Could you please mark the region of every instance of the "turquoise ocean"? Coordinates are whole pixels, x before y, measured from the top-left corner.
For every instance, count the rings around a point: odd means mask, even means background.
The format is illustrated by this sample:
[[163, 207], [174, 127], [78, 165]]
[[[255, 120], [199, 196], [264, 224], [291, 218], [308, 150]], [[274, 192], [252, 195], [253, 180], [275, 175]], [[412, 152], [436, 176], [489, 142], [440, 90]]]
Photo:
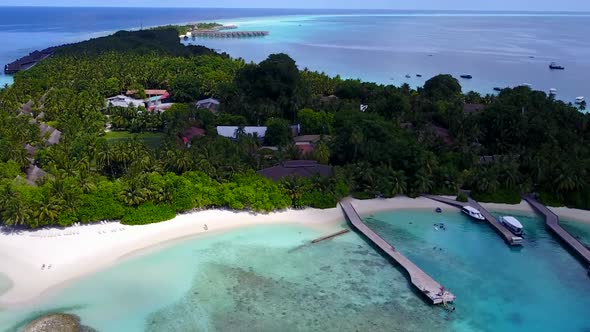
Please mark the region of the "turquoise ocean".
[[[410, 210], [366, 215], [367, 222], [382, 236], [458, 296], [453, 314], [425, 303], [411, 288], [405, 275], [354, 233], [315, 245], [305, 245], [322, 234], [304, 227], [271, 225], [241, 229], [222, 234], [192, 238], [145, 251], [126, 258], [113, 267], [76, 281], [55, 292], [33, 307], [0, 311], [0, 331], [16, 331], [35, 316], [50, 312], [69, 312], [79, 315], [84, 323], [102, 331], [433, 331], [588, 331], [590, 327], [587, 315], [590, 304], [590, 280], [584, 267], [545, 230], [542, 219], [532, 216], [518, 216], [526, 228], [526, 243], [522, 249], [509, 248], [488, 225], [472, 221], [455, 210], [450, 209], [442, 214], [424, 210]], [[434, 229], [434, 223], [445, 223], [446, 231]], [[586, 227], [573, 222], [567, 222], [574, 227]], [[344, 221], [334, 229], [345, 226]], [[588, 234], [575, 233], [585, 238]]]
[[[590, 35], [588, 25], [590, 13], [445, 12], [441, 11], [381, 11], [241, 9], [92, 8], [60, 8], [0, 7], [0, 64], [5, 64], [33, 50], [103, 35], [122, 29], [137, 29], [150, 26], [201, 21], [213, 21], [238, 24], [241, 30], [269, 30], [270, 36], [258, 39], [198, 39], [189, 42], [207, 46], [250, 61], [261, 61], [272, 53], [284, 52], [293, 57], [301, 68], [305, 67], [335, 75], [387, 84], [420, 86], [429, 78], [443, 72], [458, 77], [463, 74], [472, 74], [473, 80], [460, 80], [465, 91], [474, 90], [483, 93], [493, 93], [493, 87], [507, 87], [528, 83], [535, 89], [546, 91], [556, 87], [560, 99], [570, 103], [578, 96], [590, 96], [590, 85], [586, 84], [587, 74], [590, 70]], [[548, 65], [554, 61], [566, 67], [566, 71], [550, 71]], [[0, 74], [0, 84], [11, 83], [11, 77]]]

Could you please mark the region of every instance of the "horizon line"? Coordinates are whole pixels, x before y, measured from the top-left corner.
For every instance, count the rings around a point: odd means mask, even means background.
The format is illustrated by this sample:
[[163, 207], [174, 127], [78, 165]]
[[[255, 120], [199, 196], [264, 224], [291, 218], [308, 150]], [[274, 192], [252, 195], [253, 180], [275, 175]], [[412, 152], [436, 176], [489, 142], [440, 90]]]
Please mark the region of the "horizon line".
[[425, 9], [418, 9], [374, 8], [320, 8], [298, 7], [222, 7], [204, 6], [200, 7], [184, 6], [173, 6], [169, 7], [155, 6], [69, 6], [57, 5], [53, 6], [41, 5], [10, 5], [6, 6], [0, 4], [0, 8], [114, 8], [145, 9], [257, 9], [280, 10], [315, 10], [338, 11], [357, 11], [361, 10], [372, 11], [420, 11], [457, 12], [480, 12], [503, 13], [590, 13], [590, 10], [563, 10], [559, 11], [551, 10], [529, 10], [507, 9], [439, 9], [435, 8]]

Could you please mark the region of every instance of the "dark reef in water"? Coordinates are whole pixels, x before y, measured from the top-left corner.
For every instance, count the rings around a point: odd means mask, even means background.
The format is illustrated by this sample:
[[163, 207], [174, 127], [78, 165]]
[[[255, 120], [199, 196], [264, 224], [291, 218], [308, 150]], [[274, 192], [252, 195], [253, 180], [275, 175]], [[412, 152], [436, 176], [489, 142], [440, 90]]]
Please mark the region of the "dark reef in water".
[[[449, 331], [449, 322], [439, 319], [438, 309], [427, 305], [409, 291], [404, 276], [379, 255], [366, 255], [373, 249], [363, 243], [358, 249], [355, 243], [326, 242], [321, 248], [312, 246], [291, 253], [288, 260], [281, 260], [274, 249], [246, 247], [239, 251], [246, 256], [256, 255], [259, 265], [210, 264], [195, 278], [192, 288], [175, 304], [151, 314], [146, 321], [145, 331], [183, 331], [190, 327], [191, 331], [413, 331], [423, 331], [425, 325], [437, 331]], [[273, 264], [273, 269], [268, 270], [267, 264]], [[393, 322], [404, 322], [403, 326]], [[312, 259], [316, 264], [309, 264]]]
[[24, 327], [23, 332], [97, 332], [93, 328], [82, 325], [79, 317], [75, 315], [60, 313], [55, 313], [53, 314], [49, 314], [36, 319]]

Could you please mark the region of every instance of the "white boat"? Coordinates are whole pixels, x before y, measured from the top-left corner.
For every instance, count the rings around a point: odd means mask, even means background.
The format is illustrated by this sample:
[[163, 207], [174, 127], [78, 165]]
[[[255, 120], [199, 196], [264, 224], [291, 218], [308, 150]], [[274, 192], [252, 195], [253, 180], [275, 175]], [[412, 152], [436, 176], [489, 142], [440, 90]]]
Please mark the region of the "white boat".
[[556, 95], [557, 93], [557, 89], [553, 88], [549, 89], [549, 94], [552, 95]]
[[581, 104], [584, 100], [585, 102], [585, 98], [583, 96], [579, 96], [578, 98], [577, 96], [575, 100], [576, 104]]
[[511, 216], [504, 216], [500, 218], [500, 222], [514, 234], [520, 237], [523, 233], [523, 227], [521, 223], [515, 218]]
[[463, 213], [474, 219], [482, 221], [482, 220], [486, 220], [485, 219], [481, 213], [480, 212], [480, 211], [470, 206], [465, 206], [461, 209], [462, 213]]

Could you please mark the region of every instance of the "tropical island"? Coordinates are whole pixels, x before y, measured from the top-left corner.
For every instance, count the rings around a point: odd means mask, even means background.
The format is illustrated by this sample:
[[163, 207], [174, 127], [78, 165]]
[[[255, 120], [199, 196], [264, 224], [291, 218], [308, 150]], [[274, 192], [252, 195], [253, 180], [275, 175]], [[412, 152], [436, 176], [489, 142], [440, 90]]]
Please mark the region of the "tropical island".
[[[9, 307], [27, 303], [54, 286], [116, 263], [120, 258], [151, 246], [190, 235], [227, 230], [248, 225], [301, 224], [327, 233], [320, 241], [342, 233], [342, 211], [335, 208], [342, 199], [350, 214], [407, 209], [439, 210], [440, 203], [419, 196], [428, 194], [452, 197], [464, 203], [470, 196], [486, 206], [518, 211], [531, 210], [520, 198], [533, 191], [544, 205], [590, 210], [588, 114], [580, 113], [576, 107], [525, 86], [501, 90], [497, 96], [463, 91], [457, 79], [449, 75], [437, 75], [416, 91], [408, 86], [380, 85], [302, 69], [287, 54], [273, 54], [260, 63], [248, 63], [200, 46], [185, 46], [179, 43], [177, 26], [131, 32], [121, 31], [110, 36], [52, 48], [52, 54], [32, 67], [17, 73], [13, 85], [0, 90], [0, 219], [4, 229], [2, 250], [9, 253], [0, 264], [3, 272], [16, 283], [2, 298], [1, 305]], [[455, 299], [443, 286], [430, 279], [434, 292], [413, 284], [436, 304]], [[85, 323], [74, 317], [67, 317], [73, 325]], [[393, 246], [385, 247], [393, 255], [400, 255]], [[31, 324], [56, 318], [52, 314]], [[574, 217], [585, 212], [576, 209]]]
[[[503, 90], [498, 96], [482, 96], [473, 92], [463, 94], [457, 80], [449, 75], [434, 76], [420, 90], [362, 82], [297, 68], [295, 61], [284, 54], [275, 54], [257, 65], [202, 47], [180, 45], [175, 28], [118, 33], [114, 35], [56, 48], [54, 56], [15, 76], [15, 84], [0, 91], [1, 192], [0, 211], [3, 225], [38, 227], [116, 220], [133, 225], [172, 219], [177, 212], [223, 207], [235, 210], [271, 211], [294, 207], [332, 208], [345, 195], [363, 199], [427, 193], [457, 195], [459, 189], [470, 190], [474, 198], [484, 202], [519, 203], [521, 193], [537, 192], [544, 204], [590, 209], [590, 192], [588, 188], [588, 115], [581, 113], [572, 105], [557, 101], [544, 93], [524, 87]], [[295, 160], [304, 160], [328, 167], [330, 172], [313, 172], [308, 176], [264, 177], [263, 170]], [[118, 95], [124, 99], [115, 106], [107, 100]], [[155, 107], [166, 103], [166, 109]]]
[[[180, 39], [187, 40], [190, 38], [204, 37], [213, 38], [231, 38], [254, 37], [261, 37], [269, 35], [269, 31], [226, 31], [229, 30], [234, 30], [239, 28], [235, 25], [224, 25], [217, 23], [196, 23], [194, 24], [176, 26], [168, 26], [174, 28], [178, 31]], [[158, 27], [154, 28], [159, 31], [162, 27]]]

